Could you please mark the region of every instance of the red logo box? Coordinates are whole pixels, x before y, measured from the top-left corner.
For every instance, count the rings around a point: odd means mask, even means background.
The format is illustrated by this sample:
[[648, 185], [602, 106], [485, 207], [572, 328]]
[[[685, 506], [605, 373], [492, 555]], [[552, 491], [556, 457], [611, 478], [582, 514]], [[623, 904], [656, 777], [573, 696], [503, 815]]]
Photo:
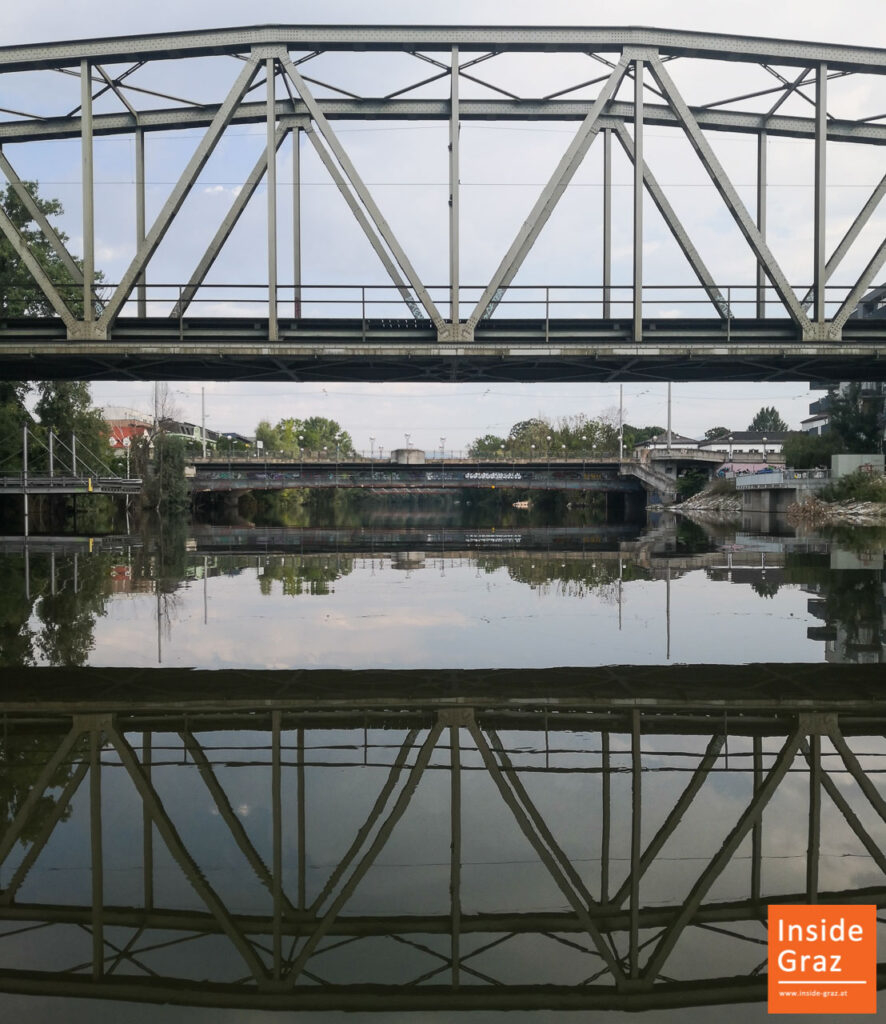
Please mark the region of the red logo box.
[[876, 907], [872, 905], [769, 905], [768, 910], [768, 1007], [769, 1013], [816, 1014], [876, 1013]]

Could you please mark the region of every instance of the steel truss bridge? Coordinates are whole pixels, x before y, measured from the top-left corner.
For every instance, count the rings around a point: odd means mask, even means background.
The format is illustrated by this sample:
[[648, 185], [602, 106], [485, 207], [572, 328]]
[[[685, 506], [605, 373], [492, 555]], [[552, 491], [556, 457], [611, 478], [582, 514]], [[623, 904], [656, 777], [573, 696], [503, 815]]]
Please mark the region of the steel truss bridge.
[[[47, 297], [55, 316], [0, 320], [0, 375], [82, 378], [273, 380], [673, 380], [884, 379], [886, 344], [882, 289], [870, 291], [886, 259], [886, 242], [874, 216], [886, 190], [884, 174], [845, 229], [828, 221], [827, 158], [838, 147], [882, 147], [886, 141], [883, 110], [858, 111], [841, 91], [841, 79], [854, 75], [875, 94], [886, 68], [886, 49], [643, 28], [262, 26], [0, 48], [0, 169], [69, 273], [70, 286], [48, 277], [8, 213], [0, 211], [0, 227]], [[489, 279], [468, 287], [460, 271], [461, 124], [575, 124], [575, 134]], [[449, 254], [448, 281], [426, 281], [386, 218], [343, 141], [341, 126], [380, 121], [448, 124], [448, 231], [434, 243]], [[302, 273], [301, 140], [316, 153], [373, 248], [390, 283], [310, 282]], [[528, 286], [519, 271], [597, 137], [602, 135], [603, 180], [601, 209], [588, 215], [599, 239], [602, 275], [573, 287], [553, 280]], [[220, 143], [235, 145], [237, 127], [265, 124], [266, 143], [219, 225], [207, 225], [205, 249], [187, 279], [171, 283], [157, 252]], [[719, 282], [709, 268], [711, 241], [682, 220], [645, 156], [644, 133], [648, 126], [689, 143], [737, 229], [736, 265], [750, 266], [748, 278]], [[785, 138], [810, 142], [815, 183], [808, 215], [810, 281], [793, 284], [767, 239], [768, 143]], [[82, 269], [27, 192], [17, 169], [41, 142], [79, 139], [82, 161]], [[93, 284], [101, 240], [96, 233], [95, 183], [115, 174], [95, 139], [131, 138], [134, 224], [131, 261], [117, 284]], [[210, 282], [210, 271], [263, 182], [266, 202], [267, 281]], [[145, 151], [152, 134], [196, 130], [203, 134], [152, 224], [146, 217]], [[648, 194], [685, 258], [685, 280], [653, 283], [644, 272], [644, 194]], [[618, 146], [632, 166], [631, 280], [613, 279], [613, 149]], [[501, 64], [534, 55], [561, 62], [573, 79], [546, 95], [524, 95], [498, 77]], [[755, 209], [749, 209], [716, 153], [716, 133], [750, 136], [757, 144]], [[292, 223], [285, 228], [294, 268], [285, 282], [279, 269], [278, 151], [291, 145], [293, 168]], [[346, 69], [357, 61], [375, 61], [383, 81], [393, 66], [402, 83], [381, 96], [357, 91]], [[216, 93], [209, 101], [195, 102], [161, 88], [168, 62], [195, 67], [194, 82]], [[79, 103], [39, 111], [23, 110], [31, 96], [59, 95], [63, 76], [79, 77]], [[745, 68], [756, 85], [736, 94], [717, 92], [721, 72]], [[844, 284], [833, 283], [849, 254], [856, 269]], [[199, 303], [211, 302], [220, 315], [200, 316]], [[36, 84], [31, 92], [20, 89], [21, 73]], [[416, 74], [400, 74], [414, 59]]]
[[[0, 949], [15, 943], [15, 966], [0, 967], [0, 991], [147, 1002], [298, 1010], [639, 1009], [762, 1001], [766, 990], [766, 903], [886, 903], [885, 808], [876, 744], [886, 730], [886, 708], [878, 666], [755, 665], [573, 669], [532, 672], [356, 672], [12, 669], [4, 675], [3, 742], [9, 751], [27, 752], [31, 779], [1, 837]], [[88, 880], [67, 885], [63, 902], [45, 898], [42, 866], [52, 867], [58, 846], [82, 851]], [[526, 858], [518, 875], [500, 863], [492, 903], [481, 910], [490, 879], [475, 872], [477, 851], [499, 850], [509, 827]], [[835, 891], [822, 884], [835, 834], [849, 836], [858, 849], [849, 884]], [[805, 834], [796, 837], [799, 863], [769, 860], [769, 834], [782, 855], [780, 817], [804, 801]], [[391, 838], [411, 814], [422, 822], [421, 837], [390, 852]], [[707, 798], [721, 786], [730, 786], [729, 813], [711, 820]], [[410, 910], [385, 881], [385, 856], [398, 860], [396, 888], [416, 903]], [[556, 812], [570, 798], [580, 800], [581, 823]], [[122, 834], [127, 884], [116, 882]], [[473, 800], [481, 783], [485, 794], [480, 818]], [[886, 987], [886, 965], [879, 964], [878, 985]]]

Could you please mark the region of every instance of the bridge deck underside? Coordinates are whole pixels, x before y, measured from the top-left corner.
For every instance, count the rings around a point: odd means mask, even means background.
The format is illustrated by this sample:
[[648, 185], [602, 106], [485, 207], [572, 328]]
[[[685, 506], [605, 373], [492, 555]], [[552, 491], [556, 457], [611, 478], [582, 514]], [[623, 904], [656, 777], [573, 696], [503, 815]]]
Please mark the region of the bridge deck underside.
[[56, 317], [0, 321], [0, 380], [29, 379], [38, 374], [59, 379], [338, 381], [521, 381], [530, 382], [648, 380], [760, 381], [786, 379], [886, 380], [886, 321], [849, 321], [841, 341], [806, 341], [798, 339], [795, 326], [788, 320], [652, 319], [644, 321], [644, 341], [631, 341], [631, 323], [626, 320], [493, 320], [479, 326], [474, 342], [438, 342], [431, 323], [420, 320], [363, 320], [355, 319], [280, 321], [280, 340], [269, 342], [266, 318], [173, 319], [119, 319], [108, 341], [70, 341]]

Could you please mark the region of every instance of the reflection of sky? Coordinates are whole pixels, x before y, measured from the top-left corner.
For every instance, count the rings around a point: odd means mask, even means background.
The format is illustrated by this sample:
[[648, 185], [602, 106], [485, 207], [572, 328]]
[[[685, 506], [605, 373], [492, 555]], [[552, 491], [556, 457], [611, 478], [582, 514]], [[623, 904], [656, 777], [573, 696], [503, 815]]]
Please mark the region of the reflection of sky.
[[[806, 639], [806, 627], [818, 622], [806, 613], [808, 595], [796, 587], [783, 586], [773, 598], [761, 598], [748, 586], [713, 581], [702, 571], [690, 572], [676, 580], [631, 581], [622, 585], [620, 629], [617, 583], [579, 596], [563, 587], [534, 588], [514, 580], [503, 567], [488, 574], [467, 561], [405, 571], [392, 569], [389, 558], [355, 561], [353, 572], [335, 581], [332, 594], [285, 596], [276, 580], [268, 596], [260, 593], [256, 567], [234, 576], [218, 576], [182, 587], [166, 605], [171, 626], [160, 638], [163, 665], [214, 668], [454, 668], [584, 666], [612, 664], [716, 663], [823, 661], [823, 644]], [[92, 665], [154, 665], [158, 663], [157, 602], [151, 595], [116, 595], [109, 601], [108, 614], [96, 622]]]

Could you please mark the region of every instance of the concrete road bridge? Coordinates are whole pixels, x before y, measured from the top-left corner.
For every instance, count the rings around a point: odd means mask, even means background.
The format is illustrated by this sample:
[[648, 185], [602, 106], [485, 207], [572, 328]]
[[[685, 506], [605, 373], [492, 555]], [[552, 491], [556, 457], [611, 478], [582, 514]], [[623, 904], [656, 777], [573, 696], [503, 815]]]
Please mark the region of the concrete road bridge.
[[[882, 48], [647, 28], [583, 28], [272, 25], [0, 47], [0, 171], [66, 272], [48, 275], [10, 213], [0, 210], [0, 227], [44, 294], [50, 315], [0, 318], [0, 377], [329, 381], [883, 380], [886, 376], [885, 290], [874, 288], [886, 257], [886, 240], [875, 214], [886, 190], [882, 156], [886, 135], [880, 100], [886, 57]], [[572, 135], [510, 240], [492, 245], [488, 269], [463, 271], [463, 255], [477, 248], [477, 217], [463, 215], [462, 128], [489, 146], [493, 129], [526, 124]], [[435, 128], [420, 155], [429, 164], [439, 154], [438, 205], [412, 217], [404, 188], [384, 195], [360, 172], [349, 130], [368, 124]], [[788, 264], [770, 243], [768, 154], [784, 140], [799, 140], [812, 187], [785, 243], [800, 255]], [[50, 223], [23, 184], [49, 149], [82, 169], [82, 188], [63, 225]], [[701, 219], [674, 195], [654, 159], [659, 135], [683, 147], [718, 203]], [[544, 232], [593, 146], [596, 178], [566, 227], [557, 221], [569, 273], [539, 281], [530, 255], [547, 267]], [[322, 265], [315, 250], [357, 252], [340, 216], [303, 203], [308, 169], [337, 191], [368, 244], [344, 269]], [[176, 132], [200, 136], [151, 221], [146, 166]], [[114, 180], [114, 210], [131, 213], [132, 237], [112, 240], [126, 252], [120, 272], [96, 285], [94, 275], [110, 237], [103, 190]], [[864, 164], [868, 191], [849, 207], [828, 200], [828, 172], [846, 153]], [[721, 138], [744, 138], [755, 148], [753, 205], [749, 207], [733, 170], [718, 155]], [[247, 280], [234, 232], [245, 222], [261, 224], [262, 272]], [[650, 272], [652, 230], [673, 255], [662, 278]], [[211, 192], [231, 203], [215, 220], [198, 198]], [[170, 66], [201, 100], [169, 94]], [[712, 66], [754, 84], [730, 92]], [[60, 238], [60, 226], [83, 243], [77, 260]], [[542, 64], [560, 83], [546, 90], [536, 83]], [[624, 172], [630, 178], [630, 204], [618, 203]], [[250, 148], [248, 126], [256, 126], [262, 145]], [[130, 142], [131, 150], [104, 144], [113, 138]], [[119, 167], [120, 151], [132, 153], [132, 164]], [[591, 238], [594, 252], [570, 248]]]
[[[302, 460], [216, 459], [196, 460], [190, 464], [188, 480], [191, 493], [278, 490], [301, 488], [356, 488], [391, 493], [410, 491], [428, 493], [465, 488], [480, 489], [508, 488], [522, 491], [566, 491], [647, 496], [656, 502], [673, 502], [677, 495], [676, 468], [680, 461], [675, 455], [667, 462], [608, 459], [557, 459], [547, 460], [453, 459], [411, 464], [379, 460], [306, 461]], [[671, 466], [671, 476], [665, 470], [665, 465]], [[719, 463], [719, 455], [711, 461]]]

